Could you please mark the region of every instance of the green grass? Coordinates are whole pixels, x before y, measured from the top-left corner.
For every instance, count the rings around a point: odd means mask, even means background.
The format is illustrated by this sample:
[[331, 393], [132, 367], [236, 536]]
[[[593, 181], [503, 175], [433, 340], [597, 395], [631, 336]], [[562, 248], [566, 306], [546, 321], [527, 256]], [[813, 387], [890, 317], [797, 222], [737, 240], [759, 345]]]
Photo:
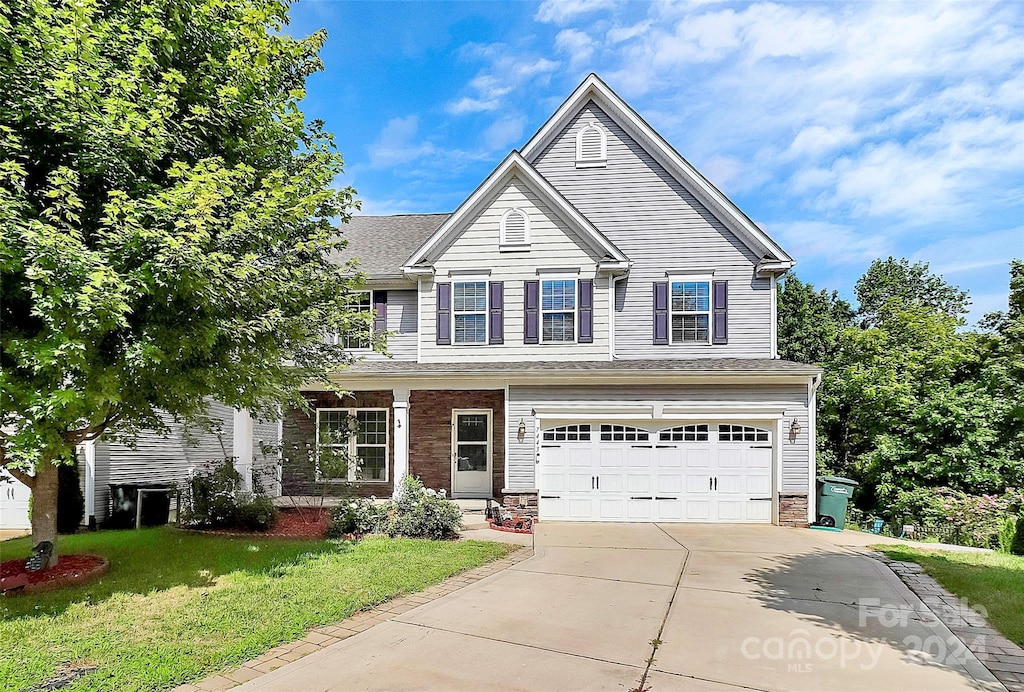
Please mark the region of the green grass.
[[[117, 689], [122, 690], [166, 689], [249, 659], [278, 644], [301, 637], [308, 628], [341, 620], [357, 611], [402, 594], [418, 591], [455, 573], [501, 558], [511, 550], [508, 545], [470, 541], [442, 542], [372, 537], [354, 543], [271, 539], [242, 539], [199, 535], [166, 527], [136, 531], [102, 532], [61, 537], [60, 550], [66, 553], [92, 553], [108, 557], [111, 570], [101, 581], [57, 592], [0, 597], [0, 690], [26, 690], [54, 679], [64, 667], [97, 666], [97, 670], [74, 680], [65, 690]], [[28, 538], [0, 542], [0, 561], [27, 554]]]
[[1024, 645], [1024, 557], [1010, 555], [1002, 553], [990, 553], [938, 551], [891, 545], [880, 545], [873, 548], [895, 560], [915, 562], [919, 564], [945, 588], [967, 602], [971, 607], [984, 606], [989, 623], [1005, 636], [1020, 645]]

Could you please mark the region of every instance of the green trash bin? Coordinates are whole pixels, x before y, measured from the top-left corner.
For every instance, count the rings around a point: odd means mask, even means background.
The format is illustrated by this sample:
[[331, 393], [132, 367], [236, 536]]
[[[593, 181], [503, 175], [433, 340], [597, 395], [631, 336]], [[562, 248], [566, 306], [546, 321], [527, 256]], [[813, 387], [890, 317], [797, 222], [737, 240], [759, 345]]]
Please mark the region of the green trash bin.
[[837, 476], [818, 476], [817, 481], [817, 526], [841, 530], [844, 528], [848, 502], [852, 496], [853, 488], [859, 484], [855, 481]]

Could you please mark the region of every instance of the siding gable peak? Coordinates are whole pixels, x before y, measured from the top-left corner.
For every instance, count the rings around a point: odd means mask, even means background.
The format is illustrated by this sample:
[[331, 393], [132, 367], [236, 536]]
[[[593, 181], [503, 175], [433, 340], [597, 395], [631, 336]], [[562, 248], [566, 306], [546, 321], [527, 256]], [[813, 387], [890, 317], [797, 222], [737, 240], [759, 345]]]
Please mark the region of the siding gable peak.
[[557, 216], [574, 230], [577, 239], [603, 261], [615, 265], [629, 265], [629, 259], [602, 233], [516, 151], [512, 151], [505, 159], [406, 262], [403, 268], [408, 275], [421, 274], [448, 246], [458, 238], [460, 233], [485, 207], [493, 197], [513, 178], [525, 185], [551, 208]]
[[730, 200], [687, 161], [637, 113], [595, 74], [591, 73], [526, 144], [522, 150], [522, 157], [533, 164], [555, 138], [592, 102], [628, 134], [658, 163], [727, 227], [759, 258], [758, 273], [770, 274], [783, 272], [797, 263]]

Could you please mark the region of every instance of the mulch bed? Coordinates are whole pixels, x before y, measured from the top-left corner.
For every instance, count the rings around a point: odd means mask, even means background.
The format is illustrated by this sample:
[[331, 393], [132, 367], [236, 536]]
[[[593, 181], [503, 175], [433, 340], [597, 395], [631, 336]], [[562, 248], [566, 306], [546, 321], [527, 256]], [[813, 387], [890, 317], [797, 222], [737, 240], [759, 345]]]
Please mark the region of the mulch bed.
[[[531, 524], [531, 528], [516, 528], [513, 526], [507, 526], [497, 522], [493, 519], [487, 519], [491, 529], [498, 531], [521, 534], [533, 534], [533, 529]], [[505, 523], [513, 523], [512, 521], [508, 521]]]
[[236, 537], [254, 537], [300, 539], [323, 539], [331, 522], [331, 513], [329, 509], [324, 509], [317, 519], [315, 510], [300, 511], [292, 509], [286, 509], [280, 511], [274, 525], [267, 531], [257, 531], [241, 528], [219, 529], [189, 529], [206, 534]]
[[60, 555], [57, 565], [40, 572], [25, 572], [25, 559], [8, 560], [0, 564], [0, 593], [33, 593], [72, 586], [94, 580], [107, 572], [109, 567], [108, 561], [102, 556], [84, 555]]

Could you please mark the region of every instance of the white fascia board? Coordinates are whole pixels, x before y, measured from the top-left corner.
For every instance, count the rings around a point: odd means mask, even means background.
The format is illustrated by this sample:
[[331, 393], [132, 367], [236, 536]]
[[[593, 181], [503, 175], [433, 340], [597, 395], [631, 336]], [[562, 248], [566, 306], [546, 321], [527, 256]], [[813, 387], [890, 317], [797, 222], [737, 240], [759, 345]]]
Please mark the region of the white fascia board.
[[595, 74], [591, 73], [548, 120], [523, 148], [522, 155], [532, 163], [553, 139], [564, 127], [567, 121], [591, 99], [622, 127], [633, 134], [644, 148], [669, 171], [678, 182], [714, 211], [719, 218], [758, 254], [767, 253], [780, 262], [789, 262], [791, 267], [796, 262], [730, 200], [687, 161], [629, 106]]
[[419, 266], [446, 235], [472, 217], [478, 208], [511, 173], [517, 173], [555, 208], [560, 217], [576, 226], [593, 249], [620, 262], [628, 263], [629, 259], [586, 218], [576, 209], [516, 151], [512, 151], [504, 160], [409, 259], [403, 269], [408, 273], [415, 271], [426, 271], [427, 267]]

